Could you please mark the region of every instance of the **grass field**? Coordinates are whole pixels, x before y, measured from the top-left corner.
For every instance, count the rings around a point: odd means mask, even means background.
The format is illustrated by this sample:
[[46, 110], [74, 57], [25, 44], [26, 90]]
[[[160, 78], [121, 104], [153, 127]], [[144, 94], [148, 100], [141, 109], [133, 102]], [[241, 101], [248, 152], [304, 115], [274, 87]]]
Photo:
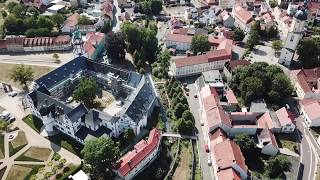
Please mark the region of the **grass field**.
[[80, 153], [83, 147], [83, 145], [82, 145], [75, 140], [69, 137], [68, 136], [61, 133], [56, 135], [48, 137], [49, 140], [56, 144], [60, 146], [77, 155], [80, 155]]
[[28, 115], [27, 116], [23, 118], [23, 121], [26, 123], [33, 129], [37, 132], [39, 133], [41, 128], [43, 125], [42, 121], [36, 117], [30, 114]]
[[[10, 78], [12, 70], [16, 65], [14, 64], [0, 63], [1, 70], [0, 73], [0, 82], [5, 82], [11, 84], [15, 87], [22, 88], [22, 86], [17, 82], [15, 82]], [[45, 74], [54, 69], [55, 68], [50, 67], [38, 66], [27, 66], [30, 67], [34, 70], [34, 79], [36, 79], [40, 77]]]
[[25, 151], [22, 155], [15, 159], [17, 161], [30, 161], [43, 162], [47, 161], [51, 153], [51, 149], [45, 148], [35, 147], [31, 146], [26, 152]]
[[286, 148], [294, 152], [296, 152], [294, 147], [297, 146], [297, 141], [295, 137], [295, 136], [288, 134], [279, 134], [277, 135], [278, 143], [282, 148]]
[[0, 134], [0, 159], [3, 159], [4, 157], [4, 135]]
[[29, 180], [32, 175], [37, 173], [39, 168], [44, 166], [30, 165], [13, 165], [9, 172], [7, 177], [6, 180]]
[[19, 131], [17, 136], [10, 142], [9, 143], [9, 153], [11, 157], [13, 155], [20, 150], [25, 146], [26, 146], [28, 142], [27, 141], [25, 134], [23, 131]]

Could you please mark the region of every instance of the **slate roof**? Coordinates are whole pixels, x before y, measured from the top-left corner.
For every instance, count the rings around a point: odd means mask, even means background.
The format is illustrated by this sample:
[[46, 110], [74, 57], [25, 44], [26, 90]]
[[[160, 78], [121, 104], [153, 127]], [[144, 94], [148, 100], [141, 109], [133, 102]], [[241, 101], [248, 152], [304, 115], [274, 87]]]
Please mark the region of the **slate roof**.
[[79, 105], [68, 113], [67, 115], [68, 117], [71, 121], [71, 122], [75, 122], [86, 114], [88, 113], [88, 111], [86, 107], [82, 104]]

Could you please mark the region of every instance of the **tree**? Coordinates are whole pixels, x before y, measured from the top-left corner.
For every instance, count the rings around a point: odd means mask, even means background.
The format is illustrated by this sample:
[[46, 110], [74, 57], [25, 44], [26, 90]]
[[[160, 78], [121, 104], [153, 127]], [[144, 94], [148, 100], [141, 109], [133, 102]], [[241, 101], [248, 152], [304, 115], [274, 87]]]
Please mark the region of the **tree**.
[[33, 17], [37, 18], [40, 13], [39, 10], [35, 9], [37, 8], [32, 7], [28, 7], [27, 9], [27, 13], [31, 15]]
[[249, 34], [249, 36], [246, 44], [246, 48], [249, 48], [247, 49], [252, 50], [256, 44], [257, 45], [259, 42], [259, 32], [256, 30], [254, 30], [252, 29]]
[[274, 8], [278, 5], [276, 0], [270, 0], [269, 3], [270, 7], [273, 8]]
[[103, 25], [99, 30], [101, 32], [106, 34], [112, 30], [112, 26], [111, 21], [105, 21]]
[[278, 155], [278, 156], [271, 158], [267, 161], [266, 171], [265, 172], [268, 177], [273, 178], [278, 178], [282, 176], [284, 171], [288, 171], [289, 170], [291, 166], [291, 162], [288, 160], [286, 156], [282, 155]]
[[26, 14], [27, 8], [23, 5], [19, 4], [17, 5], [12, 9], [12, 13], [18, 18], [24, 18]]
[[186, 120], [190, 120], [193, 121], [193, 117], [192, 113], [188, 110], [185, 110], [182, 115], [182, 119]]
[[166, 174], [166, 172], [163, 168], [159, 167], [155, 172], [155, 178], [158, 180], [162, 180]]
[[183, 112], [186, 110], [185, 106], [181, 103], [179, 103], [175, 106], [174, 111], [175, 117], [178, 119], [182, 117]]
[[156, 15], [160, 14], [160, 13], [162, 10], [162, 1], [158, 0], [151, 0], [151, 4], [150, 7], [151, 5], [151, 10], [152, 14]]
[[7, 4], [7, 8], [10, 13], [12, 13], [15, 6], [19, 5], [17, 2], [11, 1]]
[[21, 32], [19, 28], [18, 21], [18, 20], [15, 16], [10, 14], [11, 15], [9, 15], [5, 18], [4, 23], [3, 25], [5, 29], [9, 32]]
[[113, 142], [111, 138], [99, 137], [100, 138], [93, 139], [86, 141], [83, 150], [81, 151], [82, 157], [83, 155], [84, 162], [91, 175], [92, 176], [97, 179], [109, 179], [105, 176], [111, 174], [111, 170], [114, 164], [118, 159], [120, 155], [120, 151], [118, 146]]
[[88, 17], [84, 15], [80, 15], [78, 20], [78, 24], [81, 25], [91, 25], [92, 23]]
[[187, 120], [180, 118], [177, 122], [177, 131], [178, 129], [179, 133], [184, 134], [191, 134], [193, 131], [193, 127], [194, 127], [192, 122], [191, 120]]
[[234, 139], [234, 142], [239, 145], [242, 151], [248, 155], [249, 154], [253, 152], [253, 151], [256, 147], [256, 145], [253, 139], [253, 137], [252, 139], [249, 135], [242, 133], [237, 135], [236, 135]]
[[4, 10], [2, 9], [0, 12], [2, 17], [4, 18], [7, 17], [8, 13]]
[[85, 78], [81, 78], [79, 83], [74, 92], [73, 91], [73, 96], [75, 100], [84, 103], [86, 106], [91, 107], [93, 104], [94, 100], [96, 96], [97, 90], [98, 88], [96, 83], [93, 79], [84, 77]]
[[253, 100], [258, 99], [263, 97], [264, 89], [264, 87], [261, 80], [259, 78], [255, 77], [248, 77], [246, 78], [245, 78], [243, 82], [242, 82], [240, 86], [241, 94], [242, 99], [247, 103], [251, 102]]
[[121, 30], [127, 43], [128, 43], [128, 49], [130, 53], [132, 53], [137, 50], [141, 50], [142, 44], [142, 32], [135, 24], [128, 22], [124, 22], [121, 27]]
[[273, 26], [268, 30], [266, 36], [267, 34], [267, 38], [272, 39], [272, 38], [276, 38], [277, 37], [279, 33], [278, 29], [276, 25]]
[[59, 64], [60, 63], [59, 56], [56, 52], [55, 54], [54, 52], [53, 57], [54, 58], [56, 63]]
[[12, 78], [15, 82], [19, 82], [22, 86], [23, 84], [27, 90], [28, 88], [27, 83], [33, 80], [34, 76], [34, 73], [31, 67], [30, 66], [26, 67], [25, 65], [16, 65], [13, 69], [11, 75], [11, 80]]
[[195, 35], [192, 39], [191, 45], [191, 49], [193, 52], [193, 54], [198, 54], [198, 52], [201, 52], [202, 53], [210, 50], [210, 45], [208, 41], [208, 37], [204, 35]]
[[145, 53], [145, 56], [148, 61], [152, 64], [156, 58], [156, 54], [158, 50], [158, 40], [156, 36], [156, 32], [150, 29], [144, 29], [143, 32], [143, 36], [142, 34], [143, 39], [143, 43], [142, 48]]
[[58, 13], [57, 13], [53, 15], [52, 14], [51, 18], [55, 25], [59, 30], [60, 32], [61, 26], [64, 22], [64, 18], [63, 15], [62, 15]]
[[272, 48], [273, 48], [275, 52], [279, 52], [282, 48], [283, 47], [282, 42], [281, 40], [276, 40], [272, 41]]
[[45, 16], [40, 16], [37, 21], [37, 24], [39, 28], [46, 28], [50, 31], [52, 31], [52, 30], [54, 26], [54, 22], [49, 18]]
[[124, 38], [121, 32], [118, 32], [116, 33], [111, 32], [107, 34], [106, 41], [106, 49], [108, 57], [109, 58], [114, 61], [120, 61], [124, 59], [125, 57], [125, 47], [126, 47], [125, 43]]
[[318, 37], [312, 37], [308, 38], [305, 38], [301, 39], [297, 48], [297, 52], [299, 55], [299, 60], [304, 68], [309, 68], [320, 67], [320, 38]]
[[244, 39], [245, 35], [244, 31], [239, 28], [236, 28], [232, 37], [234, 41], [242, 41]]
[[273, 80], [272, 81], [271, 87], [272, 87], [270, 92], [268, 94], [271, 101], [275, 102], [280, 103], [281, 99], [284, 99], [290, 97], [294, 89], [292, 84], [290, 80], [286, 75], [282, 73], [277, 73], [279, 74], [275, 75]]
[[123, 136], [125, 142], [129, 142], [133, 140], [135, 137], [135, 135], [133, 129], [129, 128], [125, 130]]

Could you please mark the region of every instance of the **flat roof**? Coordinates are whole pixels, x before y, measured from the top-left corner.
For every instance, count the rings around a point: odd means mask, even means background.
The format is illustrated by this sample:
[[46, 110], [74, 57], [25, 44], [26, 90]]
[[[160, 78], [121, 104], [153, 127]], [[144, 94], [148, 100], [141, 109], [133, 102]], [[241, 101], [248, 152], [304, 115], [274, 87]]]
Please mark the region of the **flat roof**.
[[55, 11], [59, 10], [65, 7], [65, 5], [62, 5], [56, 4], [48, 8], [48, 10], [52, 10]]

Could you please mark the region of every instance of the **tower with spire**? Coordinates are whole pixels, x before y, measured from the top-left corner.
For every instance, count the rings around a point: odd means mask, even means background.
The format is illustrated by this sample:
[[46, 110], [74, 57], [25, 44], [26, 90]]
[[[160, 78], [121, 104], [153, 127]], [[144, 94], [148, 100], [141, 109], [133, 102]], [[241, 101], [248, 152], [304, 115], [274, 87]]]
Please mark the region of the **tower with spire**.
[[82, 40], [82, 36], [79, 30], [78, 26], [77, 26], [72, 34], [72, 39], [73, 49], [73, 53], [75, 57], [81, 56], [84, 55], [84, 47], [83, 49], [84, 41]]
[[308, 18], [308, 15], [304, 7], [303, 7], [295, 13], [289, 32], [286, 39], [278, 61], [279, 63], [284, 65], [285, 66], [290, 66], [292, 60], [299, 42], [302, 38], [305, 25], [306, 22]]

